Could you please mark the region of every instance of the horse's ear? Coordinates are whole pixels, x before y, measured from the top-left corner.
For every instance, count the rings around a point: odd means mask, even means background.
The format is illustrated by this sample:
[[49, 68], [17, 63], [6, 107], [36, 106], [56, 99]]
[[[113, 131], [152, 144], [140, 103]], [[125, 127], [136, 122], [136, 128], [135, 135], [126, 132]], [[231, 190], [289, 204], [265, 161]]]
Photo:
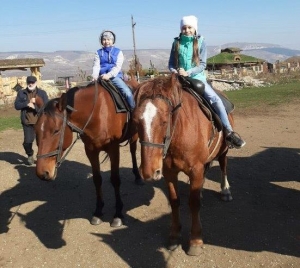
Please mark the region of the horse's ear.
[[131, 74], [130, 79], [131, 80], [126, 81], [126, 84], [131, 88], [134, 93], [135, 91], [139, 85], [139, 82], [138, 82], [133, 74]]
[[60, 112], [61, 110], [61, 112], [65, 110], [67, 105], [67, 97], [66, 93], [63, 93], [59, 99], [58, 104], [58, 108]]
[[42, 98], [37, 95], [36, 96], [36, 104], [39, 110], [40, 109], [42, 108], [44, 104]]

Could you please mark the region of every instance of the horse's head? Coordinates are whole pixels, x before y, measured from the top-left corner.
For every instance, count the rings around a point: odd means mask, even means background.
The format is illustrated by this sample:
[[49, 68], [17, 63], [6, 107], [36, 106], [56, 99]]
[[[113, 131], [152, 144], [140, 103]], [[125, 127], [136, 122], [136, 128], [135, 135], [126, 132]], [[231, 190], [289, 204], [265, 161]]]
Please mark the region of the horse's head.
[[36, 173], [39, 178], [46, 180], [54, 180], [56, 176], [57, 167], [60, 163], [61, 158], [64, 152], [70, 145], [72, 141], [72, 133], [71, 129], [67, 125], [67, 113], [66, 109], [67, 101], [66, 94], [62, 94], [60, 98], [50, 100], [40, 112], [38, 118], [38, 120], [35, 126], [36, 138], [38, 149], [36, 167]]
[[137, 106], [134, 112], [134, 123], [137, 129], [141, 145], [141, 158], [140, 173], [143, 179], [153, 179], [157, 180], [162, 177], [163, 159], [168, 149], [173, 122], [172, 121], [172, 114], [176, 105], [180, 102], [178, 98], [173, 99], [176, 94], [173, 90], [176, 89], [175, 83], [177, 81], [174, 76], [169, 77], [159, 77], [142, 83], [138, 88], [135, 97]]
[[130, 78], [127, 82], [126, 80], [126, 83], [134, 92], [136, 89], [139, 85], [139, 83], [133, 74], [131, 74]]

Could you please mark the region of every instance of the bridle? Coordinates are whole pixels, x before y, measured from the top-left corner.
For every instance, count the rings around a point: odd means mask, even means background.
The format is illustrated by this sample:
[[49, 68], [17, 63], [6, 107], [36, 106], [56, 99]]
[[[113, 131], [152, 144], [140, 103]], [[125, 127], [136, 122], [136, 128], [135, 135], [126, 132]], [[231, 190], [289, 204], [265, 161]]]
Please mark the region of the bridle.
[[[97, 99], [98, 93], [97, 81], [96, 83], [95, 81], [95, 92], [92, 111], [91, 112], [87, 121], [83, 127], [84, 128], [80, 128], [76, 126], [67, 119], [67, 110], [68, 110], [75, 112], [77, 110], [67, 104], [66, 108], [63, 112], [63, 115], [56, 113], [55, 112], [55, 116], [61, 118], [63, 121], [58, 147], [57, 149], [51, 152], [45, 154], [39, 155], [37, 155], [37, 159], [41, 158], [45, 158], [49, 157], [56, 156], [56, 162], [55, 169], [57, 170], [65, 159], [79, 138], [80, 139], [82, 138], [81, 137], [84, 133], [84, 131], [91, 119], [94, 111]], [[77, 137], [69, 147], [64, 155], [62, 155], [65, 132], [65, 130], [67, 125], [71, 128], [72, 132], [76, 132], [77, 133]], [[39, 113], [43, 113], [44, 108], [43, 107]]]
[[146, 141], [141, 141], [140, 139], [141, 146], [147, 146], [152, 147], [163, 148], [163, 158], [165, 158], [173, 136], [175, 129], [178, 117], [177, 112], [174, 120], [175, 120], [171, 131], [171, 123], [173, 116], [177, 110], [181, 107], [182, 102], [181, 101], [177, 104], [174, 106], [170, 99], [165, 96], [161, 94], [155, 94], [157, 95], [148, 96], [142, 99], [139, 106], [146, 100], [149, 99], [153, 100], [156, 99], [161, 99], [165, 102], [166, 102], [169, 108], [168, 123], [165, 137], [163, 143], [154, 143]]

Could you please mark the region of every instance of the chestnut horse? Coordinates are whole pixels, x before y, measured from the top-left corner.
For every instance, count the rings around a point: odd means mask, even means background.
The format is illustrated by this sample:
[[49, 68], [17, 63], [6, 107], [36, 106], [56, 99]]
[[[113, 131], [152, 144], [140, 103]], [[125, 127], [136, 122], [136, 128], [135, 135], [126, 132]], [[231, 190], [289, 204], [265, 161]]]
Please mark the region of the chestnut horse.
[[[136, 107], [133, 117], [135, 126], [137, 130], [141, 144], [141, 164], [139, 169], [142, 178], [146, 180], [150, 179], [157, 180], [164, 177], [168, 191], [169, 199], [172, 211], [172, 218], [168, 249], [173, 250], [179, 245], [179, 240], [181, 228], [179, 211], [180, 199], [178, 195], [178, 173], [182, 171], [189, 177], [190, 189], [189, 204], [192, 222], [189, 244], [188, 255], [199, 255], [203, 244], [202, 235], [202, 229], [200, 219], [200, 197], [205, 177], [205, 171], [209, 168], [211, 161], [218, 159], [221, 170], [221, 192], [223, 200], [228, 201], [232, 199], [227, 178], [227, 156], [228, 148], [222, 131], [218, 131], [213, 125], [212, 121], [204, 114], [195, 98], [189, 93], [182, 88], [177, 75], [172, 74], [172, 76], [155, 78], [151, 80], [141, 83], [135, 93]], [[230, 122], [233, 123], [233, 117], [229, 115]]]
[[101, 223], [102, 210], [104, 205], [102, 193], [102, 181], [99, 158], [99, 153], [103, 150], [110, 159], [111, 169], [111, 174], [110, 179], [114, 189], [116, 204], [116, 209], [114, 217], [111, 223], [111, 227], [118, 227], [122, 225], [122, 220], [123, 216], [122, 212], [123, 204], [120, 194], [120, 177], [119, 173], [120, 151], [120, 143], [132, 138], [130, 144], [130, 150], [132, 159], [133, 171], [135, 176], [136, 184], [143, 180], [139, 176], [136, 158], [136, 149], [137, 133], [133, 138], [128, 121], [128, 113], [117, 113], [113, 101], [109, 92], [97, 83], [92, 83], [84, 87], [75, 87], [62, 94], [61, 97], [50, 100], [41, 110], [35, 127], [38, 150], [36, 166], [36, 173], [39, 178], [50, 181], [55, 179], [57, 173], [57, 169], [65, 158], [77, 139], [73, 142], [73, 132], [77, 132], [77, 138], [81, 138], [84, 144], [85, 152], [92, 166], [93, 180], [96, 190], [96, 209], [90, 223], [96, 225]]

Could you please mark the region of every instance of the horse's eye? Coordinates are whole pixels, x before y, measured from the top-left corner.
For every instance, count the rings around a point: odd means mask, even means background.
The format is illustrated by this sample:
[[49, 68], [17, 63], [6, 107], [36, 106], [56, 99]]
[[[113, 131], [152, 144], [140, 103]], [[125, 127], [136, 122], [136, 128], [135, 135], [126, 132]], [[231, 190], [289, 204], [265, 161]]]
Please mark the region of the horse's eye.
[[54, 131], [54, 135], [58, 134], [60, 131], [61, 130], [57, 129]]

